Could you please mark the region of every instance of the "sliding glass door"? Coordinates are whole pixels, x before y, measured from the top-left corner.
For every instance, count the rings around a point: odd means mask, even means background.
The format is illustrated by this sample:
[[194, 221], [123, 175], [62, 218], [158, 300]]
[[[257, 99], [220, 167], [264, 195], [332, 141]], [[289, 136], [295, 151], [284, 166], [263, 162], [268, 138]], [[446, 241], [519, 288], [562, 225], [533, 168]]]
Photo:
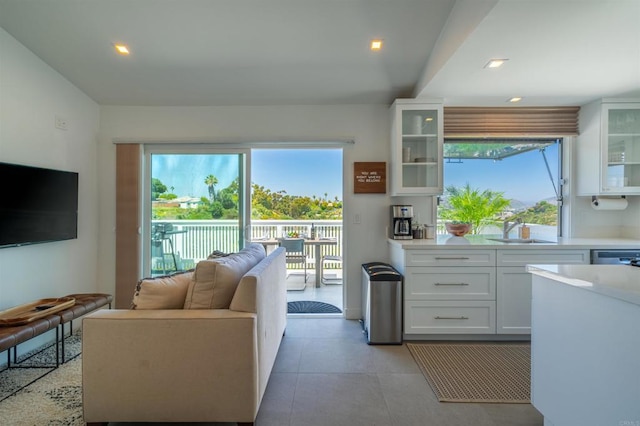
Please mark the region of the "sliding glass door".
[[157, 276], [194, 268], [196, 263], [215, 252], [229, 253], [238, 251], [244, 246], [250, 219], [248, 200], [249, 188], [247, 174], [250, 155], [248, 150], [224, 150], [201, 147], [150, 145], [145, 147], [144, 188], [146, 192], [143, 196], [145, 201], [143, 227], [144, 245], [143, 267], [146, 276]]

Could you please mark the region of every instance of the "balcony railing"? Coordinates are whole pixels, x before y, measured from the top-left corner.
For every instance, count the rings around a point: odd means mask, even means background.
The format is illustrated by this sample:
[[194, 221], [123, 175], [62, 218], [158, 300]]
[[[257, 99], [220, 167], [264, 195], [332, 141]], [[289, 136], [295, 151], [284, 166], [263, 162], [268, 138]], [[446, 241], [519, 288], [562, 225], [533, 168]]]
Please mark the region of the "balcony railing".
[[[155, 243], [152, 250], [151, 269], [154, 274], [171, 272], [177, 270], [187, 270], [193, 268], [198, 261], [206, 258], [215, 250], [227, 253], [239, 251], [239, 226], [236, 220], [165, 220], [153, 221], [151, 225], [166, 224], [170, 225], [171, 231], [164, 234], [154, 234]], [[290, 232], [296, 232], [301, 235], [310, 236], [312, 223], [319, 237], [336, 238], [337, 245], [321, 245], [321, 255], [342, 256], [342, 237], [343, 232], [342, 221], [336, 220], [252, 220], [249, 239], [253, 240], [279, 238]], [[552, 239], [557, 231], [555, 226], [529, 224], [532, 238]], [[315, 268], [314, 247], [305, 246], [308, 262], [307, 267], [311, 269]], [[487, 226], [482, 234], [501, 235], [502, 229], [497, 226]], [[447, 235], [444, 223], [439, 221], [437, 225], [437, 235]], [[327, 268], [340, 268], [338, 264], [327, 264]]]
[[[151, 265], [152, 273], [166, 273], [178, 270], [187, 270], [193, 268], [198, 261], [205, 259], [214, 251], [229, 253], [238, 251], [240, 247], [239, 236], [239, 225], [237, 220], [162, 220], [152, 222], [152, 229], [163, 229], [163, 232], [152, 232], [152, 254]], [[279, 238], [286, 235], [290, 232], [295, 232], [304, 236], [310, 236], [313, 224], [319, 237], [334, 238], [338, 241], [337, 245], [321, 245], [321, 255], [342, 256], [342, 221], [336, 220], [252, 220], [250, 234], [247, 239], [252, 240]], [[314, 248], [310, 246], [305, 246], [305, 250], [308, 257], [308, 268], [315, 268]]]

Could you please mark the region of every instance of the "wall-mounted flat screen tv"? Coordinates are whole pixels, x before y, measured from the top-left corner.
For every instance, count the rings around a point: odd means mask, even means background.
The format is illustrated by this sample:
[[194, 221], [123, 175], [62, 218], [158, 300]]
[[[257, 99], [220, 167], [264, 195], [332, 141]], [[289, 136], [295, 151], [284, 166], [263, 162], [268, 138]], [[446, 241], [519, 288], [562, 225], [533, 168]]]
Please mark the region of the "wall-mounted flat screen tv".
[[78, 208], [78, 173], [14, 164], [0, 163], [0, 248], [73, 239], [77, 238]]

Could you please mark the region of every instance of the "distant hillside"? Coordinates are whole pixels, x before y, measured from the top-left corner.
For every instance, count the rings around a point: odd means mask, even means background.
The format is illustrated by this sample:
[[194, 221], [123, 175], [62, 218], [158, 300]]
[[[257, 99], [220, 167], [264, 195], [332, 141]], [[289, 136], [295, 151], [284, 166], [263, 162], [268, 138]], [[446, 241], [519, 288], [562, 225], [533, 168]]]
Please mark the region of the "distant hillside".
[[514, 211], [518, 211], [532, 207], [539, 203], [543, 201], [552, 204], [556, 203], [556, 197], [550, 197], [543, 200], [532, 201], [528, 201], [518, 200], [512, 199], [510, 206]]
[[510, 218], [517, 218], [521, 219], [525, 223], [548, 225], [554, 226], [557, 225], [557, 219], [558, 209], [556, 203], [551, 203], [547, 201], [540, 201], [533, 206], [525, 209], [525, 210], [517, 213]]
[[520, 211], [525, 209], [531, 206], [532, 204], [533, 203], [528, 203], [518, 200], [511, 200], [510, 203], [510, 208], [515, 211]]

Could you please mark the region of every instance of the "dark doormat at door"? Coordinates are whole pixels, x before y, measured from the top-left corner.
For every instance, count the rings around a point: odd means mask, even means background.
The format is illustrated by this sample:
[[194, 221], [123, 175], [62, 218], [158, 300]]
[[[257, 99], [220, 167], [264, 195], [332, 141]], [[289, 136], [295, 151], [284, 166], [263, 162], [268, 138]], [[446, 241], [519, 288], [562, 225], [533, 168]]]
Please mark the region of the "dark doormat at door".
[[292, 302], [288, 302], [288, 313], [299, 313], [297, 314], [306, 313], [343, 313], [340, 309], [333, 305], [327, 303], [315, 301], [294, 301]]

